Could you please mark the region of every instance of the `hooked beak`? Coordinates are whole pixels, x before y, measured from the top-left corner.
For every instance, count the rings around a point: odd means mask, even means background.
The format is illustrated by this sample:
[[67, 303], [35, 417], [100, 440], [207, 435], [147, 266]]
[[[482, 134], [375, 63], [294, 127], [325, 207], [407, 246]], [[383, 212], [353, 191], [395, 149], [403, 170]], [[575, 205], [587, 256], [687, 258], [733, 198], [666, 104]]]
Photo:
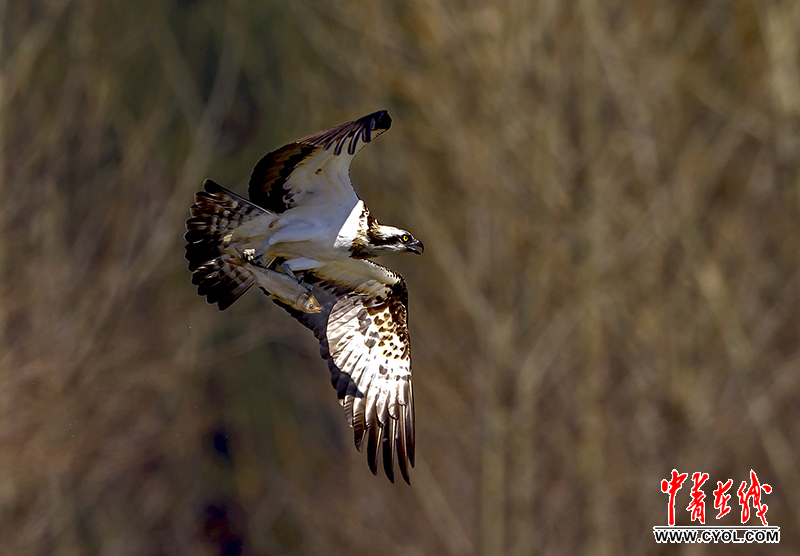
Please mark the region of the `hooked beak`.
[[424, 246], [422, 242], [416, 239], [406, 245], [406, 250], [417, 254], [421, 254], [424, 250]]

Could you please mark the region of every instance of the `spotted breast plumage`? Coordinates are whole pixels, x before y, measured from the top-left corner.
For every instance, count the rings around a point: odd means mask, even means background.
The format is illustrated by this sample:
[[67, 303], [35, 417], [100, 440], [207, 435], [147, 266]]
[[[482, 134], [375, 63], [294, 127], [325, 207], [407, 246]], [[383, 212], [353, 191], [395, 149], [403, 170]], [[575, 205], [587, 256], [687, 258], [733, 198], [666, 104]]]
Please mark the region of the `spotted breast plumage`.
[[380, 255], [402, 252], [422, 253], [424, 245], [407, 230], [380, 224], [354, 190], [349, 177], [350, 162], [362, 147], [390, 128], [391, 119], [386, 111], [380, 111], [295, 141], [264, 156], [255, 166], [249, 182], [249, 201], [207, 179], [203, 191], [196, 193], [186, 231], [186, 256], [198, 293], [223, 311], [255, 284], [296, 319], [312, 331], [320, 343], [320, 353], [327, 362], [335, 390], [354, 434], [355, 446], [360, 452], [366, 443], [368, 464], [375, 475], [381, 459], [386, 476], [393, 482], [395, 459], [403, 479], [409, 483], [409, 468], [414, 466], [415, 448], [414, 404], [411, 378], [406, 285], [402, 275], [369, 259]]

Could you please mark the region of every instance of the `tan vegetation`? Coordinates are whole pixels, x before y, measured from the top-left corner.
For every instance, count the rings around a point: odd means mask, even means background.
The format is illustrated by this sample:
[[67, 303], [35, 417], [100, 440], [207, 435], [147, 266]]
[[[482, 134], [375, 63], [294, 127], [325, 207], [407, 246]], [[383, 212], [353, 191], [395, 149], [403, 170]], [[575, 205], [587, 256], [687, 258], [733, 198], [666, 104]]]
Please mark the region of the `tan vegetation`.
[[[387, 0], [264, 2], [74, 0], [0, 1], [0, 189], [3, 193], [0, 297], [0, 551], [12, 555], [309, 554], [440, 554], [461, 555], [721, 553], [724, 546], [656, 546], [651, 527], [666, 524], [666, 498], [658, 486], [672, 469], [708, 472], [706, 521], [714, 522], [712, 491], [718, 480], [744, 481], [751, 468], [773, 486], [767, 518], [782, 529], [781, 544], [746, 546], [746, 554], [793, 554], [800, 548], [800, 163], [800, 73], [798, 66], [800, 3], [787, 1], [694, 2]], [[385, 107], [394, 117], [393, 129], [359, 156], [352, 171], [356, 188], [380, 220], [410, 229], [426, 244], [425, 255], [387, 261], [408, 279], [417, 407], [417, 464], [410, 487], [373, 477], [352, 442], [312, 336], [255, 290], [222, 314], [204, 304], [189, 282], [181, 238], [192, 195], [206, 176], [242, 193], [251, 168], [263, 153], [296, 138]], [[678, 496], [678, 522], [688, 524], [688, 482]], [[735, 492], [732, 515], [722, 524], [739, 524]]]

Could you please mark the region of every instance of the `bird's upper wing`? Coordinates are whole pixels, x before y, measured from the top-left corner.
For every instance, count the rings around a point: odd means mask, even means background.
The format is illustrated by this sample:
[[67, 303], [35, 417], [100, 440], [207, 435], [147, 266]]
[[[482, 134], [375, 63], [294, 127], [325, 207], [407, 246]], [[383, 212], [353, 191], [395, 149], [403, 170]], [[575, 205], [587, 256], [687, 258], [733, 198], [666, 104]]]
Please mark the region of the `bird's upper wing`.
[[349, 169], [351, 161], [364, 145], [388, 129], [392, 120], [386, 111], [380, 111], [314, 134], [298, 140], [265, 155], [254, 168], [249, 183], [249, 197], [252, 202], [268, 210], [278, 213], [303, 205], [343, 206], [351, 208], [359, 201], [349, 179]]
[[322, 312], [316, 314], [302, 313], [278, 301], [296, 319], [313, 331], [320, 343], [321, 356], [328, 362], [332, 382], [354, 433], [356, 447], [360, 452], [366, 435], [368, 462], [373, 474], [377, 473], [379, 444], [381, 448], [384, 472], [394, 482], [394, 461], [396, 457], [402, 477], [409, 483], [408, 465], [414, 466], [415, 435], [414, 430], [414, 408], [410, 364], [410, 343], [407, 325], [407, 290], [402, 276], [387, 268], [367, 260], [349, 259], [328, 264], [305, 273], [305, 282], [313, 286], [313, 294], [322, 306]]

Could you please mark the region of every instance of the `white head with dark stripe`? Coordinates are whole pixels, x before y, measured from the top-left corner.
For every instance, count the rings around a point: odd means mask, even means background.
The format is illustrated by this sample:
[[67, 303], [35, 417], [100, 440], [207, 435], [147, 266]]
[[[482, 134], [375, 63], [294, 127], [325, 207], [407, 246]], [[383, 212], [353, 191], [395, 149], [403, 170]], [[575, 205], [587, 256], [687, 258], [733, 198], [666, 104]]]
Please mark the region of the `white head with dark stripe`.
[[392, 226], [382, 225], [370, 214], [365, 206], [365, 211], [362, 221], [362, 228], [353, 240], [350, 249], [353, 258], [369, 258], [387, 254], [409, 252], [417, 254], [422, 254], [424, 247], [423, 243], [414, 237], [409, 231]]

